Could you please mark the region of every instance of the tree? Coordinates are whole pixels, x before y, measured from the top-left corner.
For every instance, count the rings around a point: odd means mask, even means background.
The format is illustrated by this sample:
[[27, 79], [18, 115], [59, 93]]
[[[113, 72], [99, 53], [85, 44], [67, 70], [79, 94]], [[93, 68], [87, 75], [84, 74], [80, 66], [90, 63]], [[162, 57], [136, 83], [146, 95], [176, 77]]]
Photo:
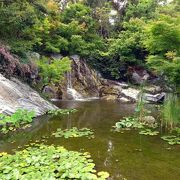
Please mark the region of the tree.
[[150, 54], [147, 58], [147, 61], [149, 65], [159, 73], [163, 73], [174, 86], [179, 89], [180, 85], [180, 45], [179, 47], [180, 41], [180, 20], [177, 12], [176, 16], [178, 17], [173, 17], [169, 15], [165, 15], [163, 14], [159, 16], [159, 18], [154, 21], [153, 21], [147, 25], [146, 29], [147, 37], [144, 42], [145, 47], [149, 50]]
[[139, 65], [144, 63], [146, 52], [143, 45], [142, 41], [145, 35], [143, 31], [144, 30], [144, 26], [145, 24], [143, 20], [136, 18], [131, 18], [128, 22], [124, 22], [123, 25], [123, 31], [120, 32], [117, 38], [112, 39], [109, 43], [109, 47], [108, 52], [104, 54], [109, 62], [108, 70], [111, 74], [111, 76], [116, 78], [117, 79], [124, 76], [125, 78], [126, 71], [129, 65]]
[[45, 57], [43, 57], [38, 63], [39, 68], [40, 72], [40, 75], [43, 81], [43, 83], [46, 87], [46, 85], [59, 84], [60, 82], [64, 77], [64, 73], [70, 71], [71, 67], [71, 62], [69, 58], [67, 57], [62, 58], [61, 60], [59, 59], [51, 59], [51, 60]]
[[159, 1], [159, 0], [132, 0], [128, 1], [128, 2], [127, 6], [125, 10], [124, 20], [127, 21], [131, 18], [142, 18], [142, 17], [146, 19], [151, 19], [155, 18], [157, 14], [156, 11], [157, 8], [159, 4], [158, 5]]

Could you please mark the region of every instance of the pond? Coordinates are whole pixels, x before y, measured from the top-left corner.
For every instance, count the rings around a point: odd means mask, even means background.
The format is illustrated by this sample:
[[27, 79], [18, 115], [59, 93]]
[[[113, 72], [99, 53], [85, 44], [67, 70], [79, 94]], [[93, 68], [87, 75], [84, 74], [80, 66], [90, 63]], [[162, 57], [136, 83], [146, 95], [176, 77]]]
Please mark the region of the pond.
[[[96, 100], [91, 101], [67, 101], [55, 102], [61, 108], [75, 108], [79, 111], [69, 115], [52, 117], [48, 116], [43, 116], [34, 121], [33, 125], [28, 129], [4, 136], [0, 137], [0, 152], [7, 152], [12, 153], [13, 151], [22, 149], [32, 142], [39, 143], [52, 144], [62, 146], [69, 150], [75, 150], [85, 152], [90, 152], [95, 163], [97, 171], [108, 171], [110, 174], [110, 179], [115, 180], [121, 179], [134, 180], [177, 180], [180, 176], [180, 165], [179, 161], [180, 159], [179, 146], [172, 146], [161, 140], [160, 136], [147, 136], [138, 134], [138, 132], [133, 130], [129, 131], [123, 131], [123, 133], [112, 131], [112, 127], [117, 121], [125, 116], [131, 115], [134, 112], [135, 104], [123, 104], [116, 102], [111, 102]], [[92, 129], [94, 132], [95, 138], [89, 139], [85, 137], [64, 139], [65, 138], [56, 138], [51, 134], [59, 128], [64, 129], [73, 127], [81, 128], [86, 127]], [[151, 109], [153, 109], [152, 105]]]

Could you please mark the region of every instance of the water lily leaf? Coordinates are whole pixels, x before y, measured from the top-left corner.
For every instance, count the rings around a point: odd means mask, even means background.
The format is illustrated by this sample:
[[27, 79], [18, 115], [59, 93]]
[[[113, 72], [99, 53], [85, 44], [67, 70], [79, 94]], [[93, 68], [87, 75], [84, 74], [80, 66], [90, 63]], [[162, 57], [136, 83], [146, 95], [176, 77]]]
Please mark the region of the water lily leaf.
[[10, 155], [4, 155], [0, 157], [0, 179], [4, 180], [8, 179], [29, 180], [35, 179], [39, 180], [46, 179], [53, 179], [51, 180], [60, 179], [70, 179], [99, 180], [106, 179], [108, 173], [100, 173], [101, 176], [98, 178], [96, 174], [96, 170], [94, 169], [95, 165], [90, 157], [90, 154], [86, 152], [82, 153], [74, 151], [69, 151], [62, 147], [54, 147], [53, 145], [49, 146], [44, 145], [40, 144], [36, 144], [32, 147], [29, 147], [24, 150], [19, 151], [14, 154]]
[[99, 175], [100, 177], [105, 179], [109, 177], [109, 173], [102, 171], [98, 173], [98, 177]]
[[67, 139], [67, 138], [71, 138], [82, 137], [94, 138], [94, 132], [91, 130], [87, 128], [77, 129], [79, 128], [74, 127], [70, 129], [61, 130], [63, 129], [58, 128], [56, 132], [54, 133], [52, 133], [52, 135], [58, 138], [59, 137], [63, 137]]

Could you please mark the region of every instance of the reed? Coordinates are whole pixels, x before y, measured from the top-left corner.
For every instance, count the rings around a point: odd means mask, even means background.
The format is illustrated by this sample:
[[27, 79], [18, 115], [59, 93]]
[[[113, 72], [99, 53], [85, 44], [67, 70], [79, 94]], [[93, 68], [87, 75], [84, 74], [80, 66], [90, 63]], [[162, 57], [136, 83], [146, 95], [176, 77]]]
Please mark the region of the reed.
[[161, 111], [162, 115], [162, 122], [161, 120], [162, 126], [164, 126], [167, 130], [171, 130], [173, 129], [179, 125], [180, 125], [180, 99], [177, 94], [168, 94], [165, 100]]

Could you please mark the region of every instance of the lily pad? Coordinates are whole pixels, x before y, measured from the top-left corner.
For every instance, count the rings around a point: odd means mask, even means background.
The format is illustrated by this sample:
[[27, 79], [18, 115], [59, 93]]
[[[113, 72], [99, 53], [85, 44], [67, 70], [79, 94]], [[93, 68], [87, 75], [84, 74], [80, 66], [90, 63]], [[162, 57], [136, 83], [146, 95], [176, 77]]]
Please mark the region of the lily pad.
[[168, 142], [168, 144], [173, 145], [180, 144], [180, 137], [175, 135], [168, 135], [166, 136], [162, 136], [161, 139], [163, 139], [163, 140]]
[[157, 131], [153, 131], [150, 129], [146, 129], [142, 130], [138, 133], [142, 135], [147, 135], [154, 136], [159, 134], [159, 132]]
[[84, 137], [82, 136], [90, 138], [94, 138], [94, 133], [91, 129], [85, 128], [79, 129], [75, 127], [74, 127], [70, 129], [61, 130], [63, 129], [58, 128], [56, 132], [51, 135], [54, 135], [56, 137], [73, 138], [78, 137]]
[[21, 151], [16, 152], [15, 154], [11, 155], [4, 153], [1, 154], [0, 161], [0, 180], [15, 179], [21, 180], [28, 179], [35, 179], [37, 180], [54, 179], [52, 180], [61, 179], [59, 180], [68, 179], [95, 180], [105, 180], [110, 175], [106, 172], [98, 172], [94, 169], [95, 165], [92, 159], [90, 159], [90, 154], [86, 152], [87, 153], [82, 153], [74, 151], [69, 151], [62, 147], [57, 147], [44, 145], [40, 144], [42, 145], [37, 145], [33, 147], [29, 147]]

